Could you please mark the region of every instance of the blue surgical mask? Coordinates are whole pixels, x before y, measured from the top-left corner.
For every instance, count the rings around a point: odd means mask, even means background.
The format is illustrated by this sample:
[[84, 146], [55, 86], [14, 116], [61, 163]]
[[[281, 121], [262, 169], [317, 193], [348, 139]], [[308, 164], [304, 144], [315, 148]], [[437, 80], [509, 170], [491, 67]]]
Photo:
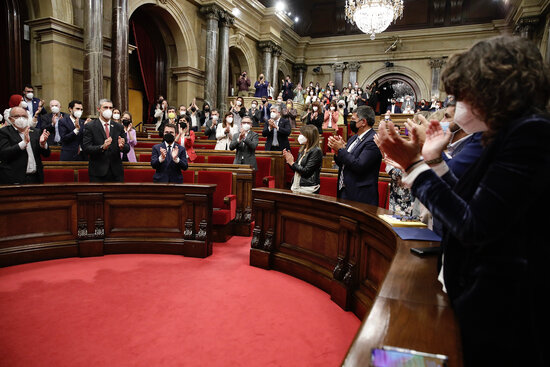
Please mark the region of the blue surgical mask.
[[444, 132], [446, 132], [449, 128], [450, 122], [448, 121], [440, 121], [440, 125]]

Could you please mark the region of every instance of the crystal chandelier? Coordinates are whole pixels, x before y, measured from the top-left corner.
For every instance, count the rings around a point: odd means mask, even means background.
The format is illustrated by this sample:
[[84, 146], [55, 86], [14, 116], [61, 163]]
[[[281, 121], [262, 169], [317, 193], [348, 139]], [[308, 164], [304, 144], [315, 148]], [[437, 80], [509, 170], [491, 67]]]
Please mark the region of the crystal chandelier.
[[375, 34], [383, 32], [394, 21], [402, 17], [403, 11], [403, 0], [346, 0], [345, 12], [347, 21], [352, 24], [356, 24], [359, 29], [363, 32], [370, 35], [371, 40], [375, 40]]

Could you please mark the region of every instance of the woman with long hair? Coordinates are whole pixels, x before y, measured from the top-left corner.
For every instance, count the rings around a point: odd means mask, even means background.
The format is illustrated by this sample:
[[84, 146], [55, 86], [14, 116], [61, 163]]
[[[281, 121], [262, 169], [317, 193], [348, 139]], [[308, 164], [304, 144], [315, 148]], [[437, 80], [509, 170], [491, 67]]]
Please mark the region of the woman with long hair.
[[468, 134], [482, 132], [483, 150], [471, 162], [469, 169], [458, 180], [442, 159], [442, 153], [451, 139], [451, 131], [444, 132], [437, 120], [430, 122], [423, 147], [418, 138], [419, 125], [407, 124], [412, 139], [406, 140], [396, 134], [391, 123], [381, 122], [376, 140], [383, 153], [403, 170], [403, 183], [411, 187], [412, 194], [419, 199], [443, 225], [441, 277], [460, 326], [465, 366], [550, 366], [550, 333], [550, 314], [542, 297], [550, 292], [550, 249], [547, 229], [543, 222], [541, 210], [548, 207], [548, 189], [550, 185], [550, 119], [548, 112], [550, 93], [550, 71], [535, 43], [519, 37], [501, 36], [479, 42], [466, 51], [451, 57], [442, 73], [442, 81], [446, 92], [455, 96], [457, 101], [454, 121]]
[[126, 135], [126, 139], [130, 147], [130, 151], [126, 154], [121, 152], [121, 157], [123, 161], [137, 162], [135, 153], [134, 148], [137, 144], [136, 130], [133, 127], [132, 115], [127, 111], [122, 113], [121, 123], [123, 124]]
[[216, 130], [216, 136], [217, 142], [215, 148], [217, 150], [229, 150], [229, 145], [234, 134], [238, 133], [238, 128], [234, 127], [233, 114], [232, 112], [227, 112], [224, 116], [223, 122], [218, 124]]
[[295, 173], [293, 179], [291, 189], [294, 192], [309, 193], [318, 193], [320, 189], [320, 174], [323, 158], [323, 154], [319, 144], [319, 133], [315, 126], [309, 125], [305, 125], [300, 128], [300, 134], [297, 140], [301, 146], [296, 162], [291, 152], [285, 149], [283, 153], [286, 162]]

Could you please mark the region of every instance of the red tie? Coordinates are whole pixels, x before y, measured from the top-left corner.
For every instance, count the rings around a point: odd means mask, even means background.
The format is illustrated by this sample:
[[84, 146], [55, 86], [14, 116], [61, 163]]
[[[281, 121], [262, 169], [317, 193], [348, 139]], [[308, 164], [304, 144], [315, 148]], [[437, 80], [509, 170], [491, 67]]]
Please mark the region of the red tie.
[[105, 126], [105, 132], [108, 139], [110, 135], [109, 134], [109, 126], [107, 122], [104, 126]]

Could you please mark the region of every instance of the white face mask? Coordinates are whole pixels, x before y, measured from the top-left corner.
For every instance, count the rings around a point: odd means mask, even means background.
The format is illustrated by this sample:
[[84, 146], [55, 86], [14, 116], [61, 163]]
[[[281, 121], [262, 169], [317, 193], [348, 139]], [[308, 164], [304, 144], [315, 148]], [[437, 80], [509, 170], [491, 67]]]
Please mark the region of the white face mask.
[[213, 121], [217, 121], [219, 117], [217, 115], [213, 115], [212, 118]]
[[278, 103], [282, 103], [282, 100], [280, 99], [277, 100]]
[[444, 132], [446, 132], [448, 130], [450, 123], [449, 121], [440, 121], [440, 125]]
[[333, 107], [332, 105], [330, 108], [331, 111], [334, 111], [335, 109], [334, 105]]
[[23, 109], [27, 109], [28, 105], [27, 102], [23, 101], [20, 103], [20, 107], [25, 108]]
[[74, 117], [77, 119], [79, 119], [82, 115], [83, 111], [81, 110], [75, 110], [73, 113]]
[[271, 112], [270, 115], [271, 119], [276, 119], [277, 117], [277, 113], [275, 112]]
[[240, 106], [241, 105], [241, 101], [239, 100], [237, 100], [236, 103], [237, 106]]
[[30, 100], [33, 99], [34, 96], [32, 92], [30, 92], [26, 94], [26, 98]]
[[250, 106], [254, 109], [257, 108], [257, 104], [253, 104]]
[[335, 95], [338, 96], [341, 94], [338, 92], [336, 92]]
[[120, 114], [116, 113], [112, 115], [113, 119], [117, 120], [120, 119]]
[[487, 125], [482, 121], [477, 118], [473, 113], [470, 105], [465, 102], [457, 101], [455, 111], [455, 115], [454, 119], [455, 123], [461, 127], [465, 132], [469, 134], [478, 132], [487, 131], [488, 129]]
[[112, 110], [108, 109], [107, 109], [103, 111], [102, 110], [102, 115], [105, 119], [109, 120], [112, 116]]
[[251, 127], [250, 124], [246, 123], [241, 125], [243, 126], [242, 127], [244, 131], [249, 131]]
[[313, 108], [313, 111], [317, 111], [318, 109], [317, 105], [316, 107], [315, 105]]
[[226, 119], [227, 123], [231, 124], [233, 122], [233, 118], [231, 117], [229, 117]]
[[307, 141], [307, 139], [304, 135], [300, 134], [297, 139], [297, 140], [300, 145], [304, 145]]
[[51, 109], [52, 113], [56, 114], [60, 112], [60, 108], [57, 106], [52, 106]]
[[21, 130], [26, 128], [29, 126], [28, 121], [28, 119], [23, 117], [20, 117], [14, 120], [13, 125], [17, 128]]
[[180, 110], [179, 115], [180, 113], [180, 117], [181, 116], [185, 115], [186, 111], [184, 110]]

